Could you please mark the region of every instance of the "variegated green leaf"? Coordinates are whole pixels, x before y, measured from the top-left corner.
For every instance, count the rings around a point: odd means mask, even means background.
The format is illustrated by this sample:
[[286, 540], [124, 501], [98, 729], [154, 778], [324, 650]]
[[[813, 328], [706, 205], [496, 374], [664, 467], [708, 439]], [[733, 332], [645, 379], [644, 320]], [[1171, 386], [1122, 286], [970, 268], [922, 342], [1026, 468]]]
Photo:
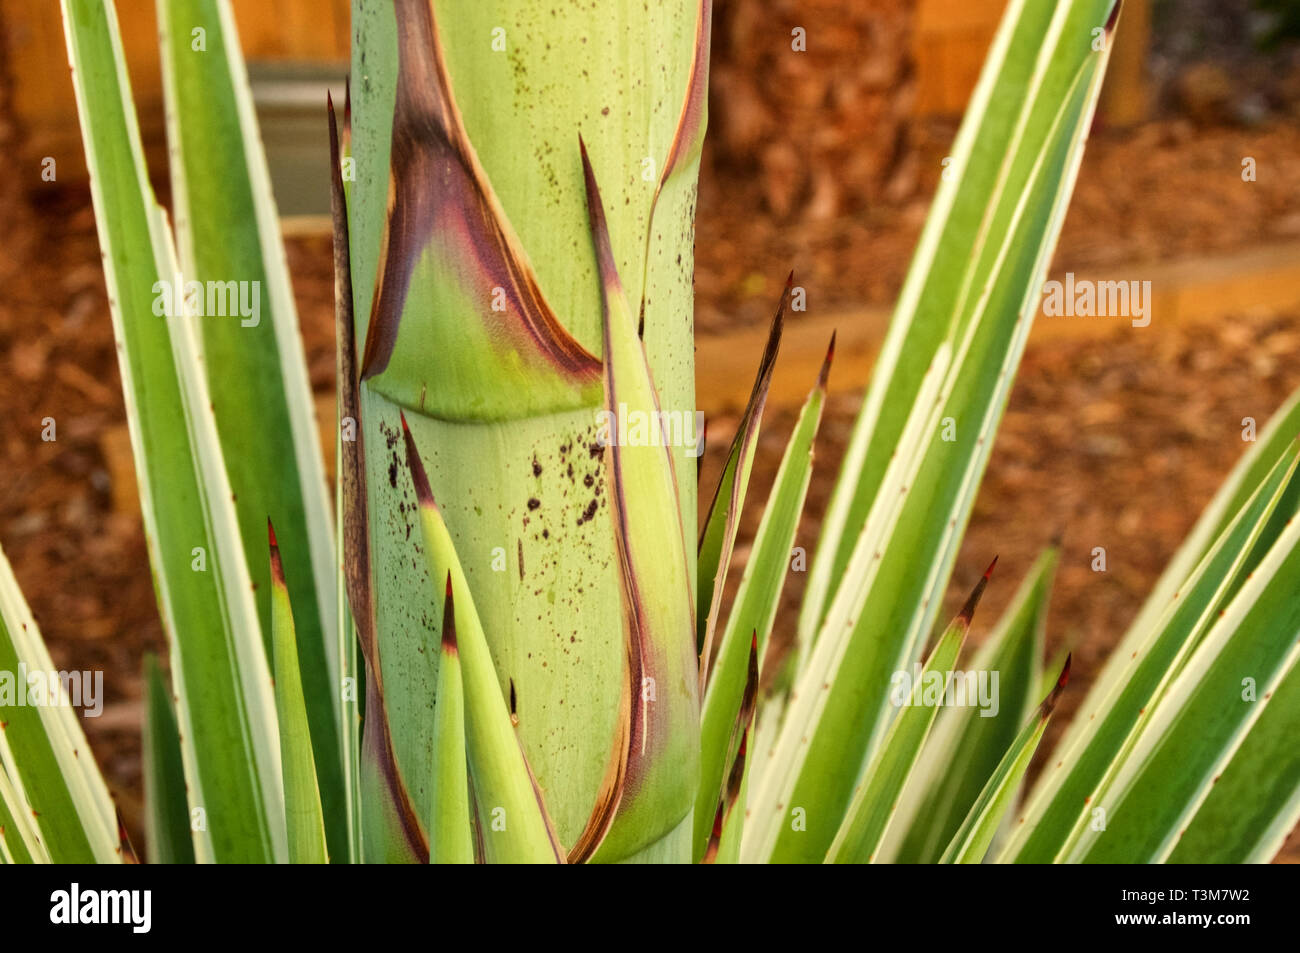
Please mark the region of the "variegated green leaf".
[[144, 664], [145, 704], [141, 758], [145, 800], [145, 845], [147, 862], [151, 864], [193, 864], [195, 859], [178, 726], [168, 683], [154, 655], [146, 654]]
[[1169, 858], [1180, 834], [1209, 795], [1216, 777], [1225, 770], [1300, 655], [1300, 601], [1294, 597], [1300, 585], [1300, 525], [1293, 512], [1280, 536], [1212, 623], [1187, 661], [1153, 705], [1144, 712], [1129, 741], [1094, 792], [1059, 855], [1063, 860], [1090, 862], [1161, 862]]
[[901, 708], [876, 756], [859, 783], [826, 858], [830, 863], [868, 863], [874, 860], [888, 827], [896, 815], [897, 803], [940, 708], [944, 703], [950, 676], [969, 628], [972, 616], [993, 569], [992, 563], [958, 615], [944, 632], [915, 678], [908, 672], [901, 681], [896, 681], [892, 701]]
[[793, 546], [811, 478], [814, 440], [820, 423], [834, 347], [833, 337], [817, 382], [805, 402], [790, 437], [760, 521], [742, 579], [730, 611], [704, 697], [701, 714], [701, 781], [696, 800], [694, 820], [694, 858], [702, 857], [710, 835], [712, 816], [724, 779], [726, 747], [745, 684], [746, 634], [756, 633], [758, 657], [764, 658], [783, 587], [789, 572]]
[[1189, 825], [1180, 833], [1178, 843], [1168, 857], [1170, 863], [1266, 863], [1273, 859], [1300, 818], [1300, 745], [1295, 744], [1296, 727], [1300, 724], [1300, 667], [1293, 663], [1260, 716], [1222, 773], [1213, 779], [1212, 788]]
[[[829, 506], [800, 621], [804, 636], [811, 645], [853, 554], [857, 536], [881, 488], [887, 466], [918, 393], [919, 382], [940, 343], [951, 339], [981, 314], [980, 304], [1008, 295], [1011, 319], [1027, 327], [1037, 309], [1028, 306], [1036, 297], [1068, 201], [1119, 8], [1118, 0], [1075, 0], [1054, 4], [1015, 0], [1008, 3], [950, 155], [953, 175], [942, 180], [903, 288]], [[1049, 162], [1045, 177], [1037, 169], [1062, 140], [1071, 146], [1065, 165]], [[1037, 181], [1046, 185], [1026, 216], [1019, 207]], [[966, 439], [953, 448], [970, 455]], [[1103, 52], [1095, 49], [1103, 28]], [[1087, 92], [1080, 98], [1073, 93], [1080, 85]]]
[[297, 643], [296, 627], [280, 549], [270, 520], [267, 524], [270, 552], [271, 626], [273, 667], [279, 731], [289, 862], [299, 864], [328, 863], [326, 832]]
[[[1132, 676], [1134, 652], [1141, 655], [1154, 630], [1160, 626], [1176, 593], [1187, 588], [1191, 575], [1266, 480], [1275, 469], [1278, 460], [1287, 454], [1300, 428], [1300, 392], [1296, 393], [1275, 413], [1225, 481], [1167, 567], [1119, 645], [1113, 650], [1079, 710], [1091, 713], [1101, 710]], [[1077, 752], [1093, 742], [1101, 725], [1095, 717], [1073, 718], [1057, 745], [1057, 752]], [[1050, 768], [1035, 791], [1031, 807], [1043, 811], [1064, 779]], [[1256, 561], [1281, 528], [1276, 517], [1264, 528], [1255, 544], [1256, 552], [1247, 562]], [[1300, 482], [1293, 481], [1286, 497], [1279, 498], [1273, 512], [1283, 511], [1300, 499]], [[1065, 836], [1062, 829], [1037, 822], [1051, 831], [1057, 842]], [[1243, 573], [1239, 571], [1234, 585], [1239, 584]]]
[[1179, 589], [1167, 602], [1163, 617], [1149, 627], [1140, 643], [1131, 643], [1123, 668], [1124, 680], [1112, 679], [1104, 695], [1090, 694], [1079, 712], [1090, 728], [1058, 746], [1034, 791], [1000, 857], [1021, 862], [1045, 862], [1059, 856], [1072, 829], [1095, 808], [1093, 798], [1139, 730], [1144, 718], [1169, 687], [1197, 644], [1214, 625], [1245, 577], [1256, 568], [1251, 558], [1261, 540], [1267, 542], [1281, 502], [1289, 496], [1300, 457], [1300, 443], [1293, 442]]
[[[772, 745], [764, 751], [749, 810], [751, 819], [742, 848], [742, 862], [760, 863], [771, 857], [788, 819], [785, 806], [796, 804], [806, 810], [804, 799], [790, 799], [798, 781], [797, 770], [807, 756], [812, 736], [802, 728], [821, 716], [830, 697], [831, 683], [827, 677], [812, 680], [818, 673], [829, 672], [840, 664], [851, 617], [845, 614], [837, 626], [840, 637], [822, 639], [804, 671], [798, 677], [798, 687], [791, 691], [779, 730]], [[881, 524], [896, 521], [903, 488], [915, 477], [915, 466], [920, 457], [912, 451], [938, 423], [936, 413], [942, 408], [941, 387], [951, 359], [951, 350], [946, 344], [940, 348], [922, 384], [917, 403], [888, 476], [891, 489], [886, 498], [895, 502], [894, 508], [881, 508], [863, 529], [863, 535], [881, 532]], [[820, 860], [834, 835], [823, 828], [833, 823], [837, 829], [848, 799], [842, 806], [825, 808], [829, 813], [820, 819], [818, 834], [827, 838], [824, 847], [807, 846], [803, 854], [818, 853], [818, 858], [803, 857], [810, 863]], [[835, 763], [839, 784], [847, 783], [850, 794], [860, 767], [852, 757]], [[845, 751], [855, 751], [862, 747], [861, 725], [846, 725], [841, 740]], [[871, 568], [861, 556], [851, 572], [864, 573]], [[879, 689], [886, 692], [890, 672], [880, 674]], [[842, 677], [857, 678], [856, 670]]]
[[941, 863], [965, 863], [976, 864], [982, 862], [1008, 811], [1012, 807], [1018, 790], [1069, 675], [1070, 661], [1068, 655], [1055, 686], [1039, 707], [1034, 716], [1014, 740], [992, 773], [941, 857]]
[[751, 639], [746, 680], [739, 708], [734, 722], [728, 747], [730, 769], [718, 797], [714, 817], [713, 829], [706, 844], [703, 863], [737, 863], [743, 831], [746, 797], [750, 764], [749, 748], [755, 720], [759, 685], [759, 651], [756, 633]]
[[1030, 570], [992, 634], [965, 668], [988, 681], [993, 709], [977, 706], [944, 709], [939, 715], [917, 767], [900, 801], [899, 818], [882, 848], [881, 858], [901, 863], [932, 863], [939, 859], [1043, 694], [1037, 691], [1048, 599], [1058, 554], [1054, 548], [1044, 552]]
[[[1175, 593], [1185, 586], [1188, 577], [1265, 479], [1300, 430], [1300, 391], [1296, 391], [1271, 418], [1225, 480], [1165, 569], [1117, 648], [1111, 653], [1085, 699], [1084, 708], [1096, 708], [1097, 700], [1114, 690], [1116, 682], [1125, 679], [1131, 654], [1148, 638], [1151, 628], [1159, 623]], [[1065, 731], [1058, 745], [1062, 750], [1075, 744], [1080, 736], [1089, 734], [1095, 726], [1089, 719], [1075, 719]], [[1300, 484], [1293, 491], [1300, 495]]]
[[[4, 776], [4, 834], [0, 836], [11, 855], [61, 863], [106, 863], [120, 861], [116, 822], [108, 791], [95, 763], [68, 693], [69, 687], [54, 666], [4, 554], [0, 550], [0, 771]], [[94, 686], [80, 683], [94, 673], [76, 672], [78, 691], [94, 691]]]
[[105, 271], [145, 527], [163, 621], [168, 638], [197, 858], [201, 861], [270, 861], [286, 854], [276, 719], [268, 662], [215, 423], [195, 320], [182, 302], [155, 312], [163, 284], [181, 274], [166, 218], [150, 191], [114, 14], [106, 4], [92, 0], [64, 0], [64, 18]]
[[[891, 720], [885, 687], [889, 673], [915, 660], [936, 613], [1029, 329], [1081, 155], [1107, 56], [1093, 41], [1111, 34], [1114, 4], [1108, 0], [1076, 0], [1058, 5], [1010, 4], [959, 140], [957, 181], [941, 190], [898, 309], [900, 317], [885, 345], [826, 522], [818, 558], [828, 562], [811, 580], [803, 626], [818, 633], [796, 686], [774, 763], [761, 783], [751, 859], [814, 860], [834, 836], [831, 823], [846, 807], [860, 765], [873, 756]], [[923, 369], [947, 346], [953, 350], [929, 430], [909, 435], [922, 408]], [[808, 832], [789, 831], [777, 805], [802, 804], [811, 817]]]
[[[739, 423], [713, 497], [701, 536], [697, 564], [697, 637], [700, 650], [700, 670], [701, 692], [707, 684], [714, 651], [714, 634], [719, 621], [722, 597], [760, 433], [763, 413], [779, 347], [785, 310], [789, 301], [793, 278], [792, 274], [788, 279], [772, 325], [749, 401]], [[703, 445], [698, 448], [702, 456]]]
[[[181, 271], [162, 277], [175, 297], [196, 288], [190, 300], [208, 373], [208, 388], [249, 572], [260, 579], [266, 566], [265, 520], [272, 517], [286, 543], [286, 572], [296, 619], [306, 703], [331, 849], [340, 856], [345, 851], [346, 833], [339, 732], [335, 562], [329, 500], [304, 354], [275, 203], [242, 53], [228, 0], [157, 0], [173, 204]], [[260, 587], [255, 595], [262, 632], [270, 653], [271, 595]]]
[[48, 854], [41, 846], [39, 833], [34, 825], [30, 810], [10, 779], [6, 768], [0, 762], [0, 862], [11, 864], [25, 864], [48, 860]]

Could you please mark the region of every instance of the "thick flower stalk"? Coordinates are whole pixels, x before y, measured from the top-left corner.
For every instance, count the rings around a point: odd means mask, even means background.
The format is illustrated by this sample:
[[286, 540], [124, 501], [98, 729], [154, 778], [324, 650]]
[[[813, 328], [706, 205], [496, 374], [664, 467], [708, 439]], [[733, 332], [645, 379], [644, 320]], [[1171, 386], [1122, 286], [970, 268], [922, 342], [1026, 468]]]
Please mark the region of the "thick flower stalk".
[[[625, 812], [635, 812], [635, 829], [613, 837], [604, 857], [630, 856], [670, 835], [660, 857], [686, 859], [697, 747], [693, 592], [697, 447], [680, 438], [673, 446], [627, 447], [629, 434], [602, 434], [607, 389], [616, 396], [609, 410], [695, 421], [692, 281], [695, 190], [705, 113], [710, 4], [683, 0], [660, 4], [610, 3], [595, 18], [576, 7], [497, 3], [359, 4], [353, 64], [351, 142], [357, 177], [349, 191], [351, 268], [365, 457], [364, 504], [377, 652], [398, 774], [419, 817], [427, 816], [442, 601], [410, 549], [415, 512], [399, 436], [404, 411], [480, 615], [503, 690], [512, 696], [518, 733], [563, 843], [588, 854]], [[617, 500], [649, 452], [675, 473], [670, 499], [682, 563], [678, 570], [683, 627], [648, 634], [643, 577], [663, 564], [660, 556], [629, 554], [620, 544], [631, 538], [652, 546], [644, 525], [670, 517], [639, 492]], [[640, 373], [656, 390], [608, 379], [607, 347], [639, 352], [638, 329], [646, 351]], [[609, 214], [596, 245], [580, 150], [580, 137]], [[643, 669], [638, 632], [691, 666]], [[650, 742], [674, 748], [658, 778], [636, 768]], [[657, 736], [636, 727], [663, 723]]]

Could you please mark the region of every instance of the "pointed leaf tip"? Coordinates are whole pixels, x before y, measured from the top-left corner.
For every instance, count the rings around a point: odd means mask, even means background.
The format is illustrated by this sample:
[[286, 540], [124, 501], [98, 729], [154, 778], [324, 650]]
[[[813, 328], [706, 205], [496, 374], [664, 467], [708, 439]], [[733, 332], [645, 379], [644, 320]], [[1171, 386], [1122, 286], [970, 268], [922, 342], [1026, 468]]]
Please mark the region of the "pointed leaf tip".
[[1063, 689], [1068, 682], [1071, 671], [1072, 659], [1072, 652], [1067, 654], [1066, 660], [1063, 665], [1062, 671], [1057, 681], [1056, 689]]
[[837, 337], [837, 330], [833, 330], [832, 334], [824, 360], [817, 379], [817, 388], [824, 391], [827, 388], [830, 369], [834, 359]]
[[602, 283], [608, 288], [621, 288], [621, 284], [612, 252], [605, 215], [599, 189], [584, 141], [579, 133], [579, 144], [583, 167], [584, 180], [591, 230], [597, 256], [598, 268]]
[[966, 625], [970, 624], [975, 610], [990, 579], [997, 562], [996, 555], [974, 588], [958, 615], [958, 620]]
[[715, 812], [712, 829], [705, 852], [701, 860], [702, 864], [714, 864], [720, 847], [721, 836], [723, 832], [724, 812], [725, 804], [720, 802]]
[[[340, 136], [336, 111], [331, 95], [327, 89], [327, 116], [329, 131], [329, 147], [331, 167], [331, 178], [332, 200], [337, 201], [341, 208], [346, 202], [342, 180]], [[335, 223], [336, 231], [344, 223]]]
[[404, 414], [400, 414], [403, 430], [403, 436], [409, 470], [416, 492], [418, 502], [423, 507], [436, 505], [426, 472], [415, 444]]
[[1122, 5], [1122, 0], [1116, 0], [1104, 28], [1107, 37], [1112, 36], [1115, 29]]
[[1067, 655], [1060, 674], [1054, 687], [1042, 704], [1040, 711], [1040, 718], [1045, 719], [1051, 714], [1060, 698], [1069, 679], [1072, 661], [1072, 653]]
[[757, 440], [781, 342], [785, 312], [791, 300], [791, 288], [788, 279], [772, 321], [751, 394], [730, 449], [699, 538], [700, 609], [703, 613], [697, 622], [700, 644], [700, 691], [706, 689], [713, 660], [713, 643], [721, 610], [723, 587], [731, 559], [739, 520], [748, 486], [750, 466], [757, 451]]
[[444, 652], [450, 654], [458, 654], [458, 647], [456, 634], [452, 575], [448, 570], [446, 577], [441, 646]]
[[286, 586], [282, 560], [275, 531], [269, 516], [267, 522], [271, 577], [273, 585], [281, 587]]
[[114, 810], [121, 856], [124, 864], [140, 864], [140, 859], [131, 841], [119, 808], [115, 803]]

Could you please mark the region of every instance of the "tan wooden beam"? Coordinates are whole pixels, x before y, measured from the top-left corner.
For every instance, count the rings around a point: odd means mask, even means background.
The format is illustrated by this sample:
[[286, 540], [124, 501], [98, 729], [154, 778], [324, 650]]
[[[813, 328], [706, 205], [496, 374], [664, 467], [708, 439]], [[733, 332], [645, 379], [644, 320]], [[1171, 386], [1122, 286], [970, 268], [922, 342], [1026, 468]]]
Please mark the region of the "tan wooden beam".
[[[1134, 327], [1128, 317], [1038, 316], [1030, 335], [1030, 343], [1069, 337], [1101, 337], [1126, 326], [1135, 334], [1160, 334], [1162, 329], [1213, 320], [1242, 319], [1300, 308], [1300, 241], [1251, 249], [1227, 255], [1199, 257], [1168, 263], [1152, 263], [1075, 274], [1078, 281], [1151, 281], [1150, 326]], [[799, 403], [815, 381], [832, 330], [838, 332], [836, 358], [830, 381], [833, 392], [863, 388], [888, 326], [890, 311], [879, 308], [863, 308], [789, 321], [769, 398], [774, 405]], [[707, 414], [736, 413], [745, 405], [765, 340], [766, 328], [748, 328], [719, 334], [701, 334], [696, 342], [697, 403]], [[1064, 269], [1051, 276], [1062, 281]]]

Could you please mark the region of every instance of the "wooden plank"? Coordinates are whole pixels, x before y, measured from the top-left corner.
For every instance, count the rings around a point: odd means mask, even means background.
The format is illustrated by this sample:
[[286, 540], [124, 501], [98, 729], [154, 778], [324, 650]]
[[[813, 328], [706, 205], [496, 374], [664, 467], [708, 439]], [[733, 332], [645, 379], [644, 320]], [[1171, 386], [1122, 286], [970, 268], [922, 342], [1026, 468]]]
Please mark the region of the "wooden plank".
[[[1103, 337], [1125, 327], [1135, 334], [1159, 334], [1163, 328], [1226, 319], [1251, 320], [1260, 316], [1300, 309], [1300, 242], [1249, 249], [1239, 253], [1076, 273], [1076, 281], [1151, 281], [1150, 326], [1133, 328], [1130, 317], [1049, 316], [1039, 313], [1030, 335], [1031, 344], [1069, 337]], [[891, 316], [887, 308], [864, 308], [788, 320], [769, 399], [776, 406], [795, 405], [804, 398], [818, 371], [832, 330], [838, 333], [831, 387], [838, 393], [864, 388]], [[743, 410], [766, 337], [766, 328], [748, 328], [721, 334], [703, 334], [697, 340], [697, 404], [708, 414], [734, 414]], [[1065, 271], [1054, 271], [1052, 279], [1064, 280]]]
[[1005, 9], [1007, 0], [920, 0], [917, 6], [914, 30], [918, 34], [929, 34], [973, 31], [986, 33], [990, 38]]
[[128, 426], [124, 422], [106, 429], [100, 436], [99, 446], [109, 480], [111, 504], [114, 512], [126, 515], [138, 515], [141, 511]]
[[916, 91], [913, 109], [917, 116], [958, 116], [964, 110], [976, 83], [987, 51], [1006, 5], [1006, 0], [921, 0], [917, 7], [912, 33], [912, 55], [915, 63]]
[[913, 54], [915, 61], [916, 95], [912, 111], [919, 117], [958, 117], [964, 112], [979, 77], [997, 22], [991, 28], [938, 32], [914, 38]]
[[1098, 109], [1103, 121], [1113, 127], [1128, 127], [1144, 121], [1148, 118], [1151, 97], [1146, 67], [1151, 35], [1151, 13], [1149, 0], [1126, 0], [1122, 9]]

